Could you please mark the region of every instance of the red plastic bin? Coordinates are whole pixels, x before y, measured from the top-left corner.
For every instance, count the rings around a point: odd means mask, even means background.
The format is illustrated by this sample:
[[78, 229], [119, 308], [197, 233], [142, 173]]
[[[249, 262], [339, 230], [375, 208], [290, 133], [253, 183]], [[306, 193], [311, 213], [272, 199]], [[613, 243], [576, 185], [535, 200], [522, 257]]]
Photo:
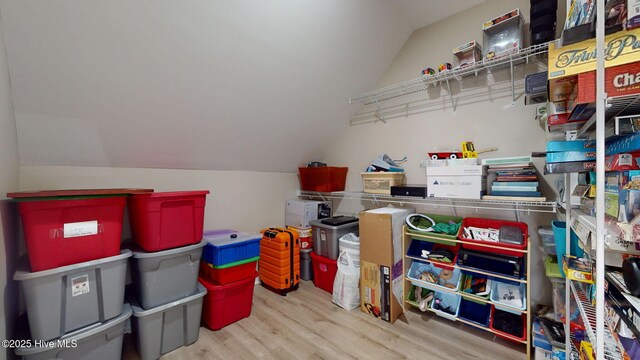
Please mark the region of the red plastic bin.
[[[526, 341], [527, 337], [526, 322], [527, 324], [526, 315], [525, 313], [516, 315], [516, 314], [497, 309], [492, 304], [491, 308], [489, 328], [497, 335], [505, 339], [516, 342], [520, 343]], [[521, 324], [522, 334], [512, 334], [508, 333], [496, 328], [494, 322], [494, 318], [496, 314], [504, 314], [513, 318], [520, 326]]]
[[247, 279], [252, 277], [256, 271], [257, 260], [246, 262], [246, 263], [224, 268], [216, 268], [211, 264], [201, 261], [200, 266], [200, 274], [205, 279], [216, 285], [226, 285], [235, 282]]
[[333, 287], [334, 281], [337, 271], [337, 260], [332, 260], [326, 257], [319, 255], [312, 251], [310, 254], [311, 255], [313, 270], [313, 281], [315, 286], [330, 293], [334, 292], [333, 291]]
[[259, 275], [254, 269], [254, 274], [251, 278], [225, 285], [216, 285], [199, 276], [199, 282], [208, 290], [203, 302], [202, 319], [206, 327], [212, 330], [218, 330], [237, 321], [250, 316], [252, 305], [252, 301], [255, 283], [255, 278]]
[[346, 178], [348, 167], [299, 167], [301, 190], [323, 192], [344, 191], [345, 188]]
[[137, 194], [130, 196], [127, 202], [133, 239], [143, 249], [150, 252], [164, 250], [197, 243], [203, 239], [203, 227], [206, 196], [210, 191], [204, 190], [202, 191], [167, 192], [159, 192], [144, 194]]
[[525, 256], [523, 252], [514, 251], [509, 249], [525, 250], [527, 249], [528, 235], [528, 227], [526, 223], [519, 222], [498, 220], [479, 218], [464, 218], [461, 227], [463, 228], [468, 227], [489, 228], [498, 229], [502, 226], [513, 226], [517, 227], [522, 231], [523, 237], [523, 244], [519, 245], [499, 242], [491, 242], [465, 238], [464, 235], [464, 231], [460, 231], [458, 238], [465, 241], [479, 244], [483, 244], [500, 247], [498, 248], [482, 246], [478, 246], [470, 244], [462, 244], [462, 248], [479, 251], [520, 257]]
[[35, 200], [18, 202], [18, 208], [21, 216], [31, 271], [36, 272], [73, 264], [119, 255], [124, 211], [126, 200], [124, 196], [114, 196], [112, 197], [89, 197]]

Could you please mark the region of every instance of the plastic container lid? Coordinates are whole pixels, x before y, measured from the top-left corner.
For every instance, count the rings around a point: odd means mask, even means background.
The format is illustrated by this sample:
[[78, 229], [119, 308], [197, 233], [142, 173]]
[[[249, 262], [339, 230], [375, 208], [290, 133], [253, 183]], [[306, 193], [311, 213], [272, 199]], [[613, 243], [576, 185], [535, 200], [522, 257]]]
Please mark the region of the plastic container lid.
[[538, 229], [538, 233], [541, 235], [549, 236], [553, 236], [553, 229], [550, 227], [539, 227]]
[[167, 192], [162, 192], [142, 193], [138, 193], [133, 195], [134, 197], [139, 198], [143, 197], [156, 198], [176, 197], [189, 196], [195, 196], [211, 194], [209, 190], [196, 190], [194, 191], [189, 191]]
[[237, 261], [228, 263], [220, 266], [216, 266], [212, 264], [204, 262], [210, 267], [214, 269], [224, 269], [236, 266], [243, 265], [247, 263], [254, 262], [258, 261], [260, 257], [259, 256], [255, 256], [250, 258]]
[[138, 317], [143, 317], [167, 310], [172, 307], [181, 305], [196, 299], [204, 297], [207, 293], [207, 290], [202, 284], [198, 283], [198, 288], [196, 293], [192, 295], [186, 297], [163, 305], [147, 310], [141, 308], [134, 302], [132, 302], [133, 316]]
[[22, 256], [18, 263], [18, 268], [15, 273], [13, 279], [17, 281], [22, 281], [35, 279], [46, 276], [68, 272], [75, 272], [81, 269], [97, 266], [102, 264], [127, 258], [132, 256], [132, 252], [127, 249], [122, 250], [120, 255], [113, 256], [90, 261], [60, 267], [36, 272], [30, 272], [29, 270], [27, 258]]
[[222, 246], [234, 244], [249, 241], [255, 240], [259, 240], [263, 237], [261, 235], [240, 233], [234, 233], [230, 234], [223, 235], [210, 237], [206, 237], [203, 239], [210, 244], [214, 246]]
[[331, 226], [339, 226], [352, 223], [354, 222], [358, 222], [358, 218], [350, 216], [339, 216], [335, 217], [323, 219], [322, 219], [320, 223]]
[[137, 248], [133, 249], [133, 258], [139, 259], [160, 257], [181, 254], [203, 247], [208, 243], [204, 240], [196, 244], [166, 250], [154, 252], [147, 252], [141, 249]]
[[238, 233], [238, 231], [230, 229], [216, 229], [212, 230], [207, 230], [203, 232], [203, 236], [206, 237], [212, 237], [216, 236], [227, 235], [233, 233]]

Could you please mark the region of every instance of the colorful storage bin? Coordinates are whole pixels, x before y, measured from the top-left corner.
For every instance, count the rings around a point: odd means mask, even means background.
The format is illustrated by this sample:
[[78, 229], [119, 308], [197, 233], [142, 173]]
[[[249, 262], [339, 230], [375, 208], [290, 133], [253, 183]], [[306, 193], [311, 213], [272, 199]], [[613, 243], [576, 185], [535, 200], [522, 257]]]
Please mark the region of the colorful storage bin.
[[259, 274], [255, 272], [251, 278], [225, 285], [214, 285], [202, 277], [198, 280], [208, 291], [204, 299], [202, 316], [202, 320], [207, 328], [214, 330], [218, 330], [237, 321], [250, 316], [252, 305], [252, 301], [255, 283], [255, 278]]
[[203, 261], [200, 264], [200, 276], [216, 285], [226, 285], [238, 281], [244, 280], [253, 277], [256, 271], [257, 263], [259, 259], [259, 256], [223, 265], [218, 267]]
[[46, 198], [30, 200], [19, 200], [18, 209], [21, 216], [31, 271], [36, 272], [112, 256], [117, 256], [120, 252], [120, 247], [124, 209], [126, 202], [126, 197], [122, 196], [102, 197], [86, 197], [78, 197]]
[[159, 251], [199, 243], [203, 238], [203, 227], [206, 196], [210, 191], [159, 192], [144, 194], [135, 194], [129, 197], [127, 202], [133, 238], [140, 247], [146, 251]]
[[[452, 235], [440, 233], [419, 231], [411, 228], [407, 226], [407, 232], [410, 234], [422, 235], [429, 236], [429, 242], [439, 243], [447, 245], [457, 246], [458, 244], [452, 240], [457, 240], [459, 232], [458, 230], [458, 234]], [[463, 217], [441, 215], [431, 214], [423, 214], [430, 218], [437, 223], [443, 223], [447, 224], [452, 223], [461, 224], [463, 220]], [[421, 238], [413, 237], [411, 238], [415, 240], [420, 240], [424, 241], [425, 239]]]
[[508, 226], [517, 227], [522, 232], [523, 240], [523, 244], [514, 244], [502, 242], [494, 242], [465, 238], [463, 230], [459, 231], [458, 239], [477, 244], [491, 245], [497, 247], [491, 247], [469, 244], [464, 244], [461, 246], [465, 249], [474, 250], [499, 254], [515, 256], [523, 256], [524, 253], [512, 250], [527, 250], [528, 232], [528, 227], [526, 223], [519, 222], [498, 220], [479, 218], [464, 218], [462, 225], [462, 230], [466, 227], [470, 227], [498, 229], [502, 226]]
[[485, 303], [477, 302], [464, 298], [462, 298], [458, 315], [459, 318], [470, 322], [482, 327], [488, 327], [490, 320], [491, 305]]
[[518, 314], [522, 313], [517, 310], [525, 310], [527, 305], [526, 300], [526, 283], [511, 282], [503, 280], [493, 280], [490, 299], [498, 309]]
[[322, 167], [299, 167], [301, 190], [323, 192], [344, 191], [345, 188], [346, 178], [348, 167], [335, 167], [326, 166]]
[[457, 263], [459, 267], [484, 271], [494, 274], [507, 276], [516, 279], [521, 279], [524, 274], [524, 257], [517, 257], [479, 252], [461, 249], [458, 255]]
[[118, 316], [122, 313], [123, 307], [128, 258], [132, 255], [130, 250], [122, 250], [120, 255], [38, 272], [29, 272], [26, 257], [20, 259], [14, 280], [19, 281], [23, 290], [32, 338], [45, 341], [58, 338], [68, 333], [96, 323], [102, 323]]
[[200, 260], [205, 242], [203, 241], [197, 244], [156, 252], [133, 251], [132, 279], [140, 306], [144, 309], [150, 309], [188, 296], [196, 292]]
[[252, 258], [260, 255], [260, 245], [261, 235], [238, 233], [234, 233], [218, 235], [217, 236], [205, 237], [206, 243], [203, 255], [203, 261], [218, 267], [231, 263]]
[[315, 252], [311, 252], [310, 254], [313, 267], [313, 281], [315, 286], [321, 289], [330, 293], [333, 293], [333, 286], [335, 278], [337, 271], [337, 261], [328, 258], [317, 254]]
[[526, 327], [526, 313], [516, 314], [500, 310], [492, 306], [491, 310], [490, 327], [497, 335], [508, 340], [517, 342], [526, 341], [527, 336]]
[[461, 271], [460, 292], [479, 298], [488, 300], [491, 292], [492, 280], [486, 276], [476, 273], [471, 272]]
[[450, 320], [455, 320], [458, 316], [459, 310], [460, 308], [461, 296], [457, 294], [446, 292], [437, 292], [437, 290], [432, 301], [430, 307], [436, 314], [442, 317], [446, 318]]
[[436, 290], [440, 288], [446, 288], [455, 291], [459, 290], [461, 274], [459, 269], [437, 265], [432, 263], [413, 260], [407, 276], [414, 285]]
[[[428, 241], [412, 240], [409, 247], [407, 251], [407, 256], [418, 258], [422, 258], [425, 261], [431, 262], [435, 264], [450, 265], [455, 265], [457, 260], [457, 256], [460, 246], [458, 245], [449, 245], [437, 243], [433, 243]], [[422, 256], [424, 252], [430, 253], [434, 252], [438, 252], [438, 250], [447, 250], [452, 255], [445, 259], [439, 259], [437, 260], [425, 257]]]

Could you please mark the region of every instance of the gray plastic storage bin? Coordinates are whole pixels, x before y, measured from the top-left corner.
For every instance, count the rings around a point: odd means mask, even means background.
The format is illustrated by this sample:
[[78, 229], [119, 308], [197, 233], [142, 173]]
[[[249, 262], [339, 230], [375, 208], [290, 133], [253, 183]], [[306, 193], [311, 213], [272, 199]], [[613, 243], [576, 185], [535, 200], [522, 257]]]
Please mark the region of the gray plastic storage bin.
[[[348, 233], [354, 233], [355, 235], [359, 235], [359, 222], [357, 218], [344, 216], [311, 221], [314, 252], [318, 255], [326, 257], [333, 260], [337, 260], [339, 253], [339, 238]], [[334, 223], [337, 225], [332, 225]]]
[[96, 324], [65, 335], [59, 341], [55, 340], [51, 343], [47, 343], [47, 346], [24, 348], [17, 348], [15, 351], [16, 355], [21, 356], [26, 360], [46, 360], [53, 359], [76, 360], [86, 359], [95, 360], [112, 360], [122, 358], [123, 339], [123, 335], [130, 332], [130, 324], [129, 319], [132, 314], [132, 309], [128, 304], [120, 305], [120, 315], [115, 318], [104, 323]]
[[310, 253], [312, 252], [312, 249], [300, 249], [300, 278], [307, 281], [313, 279], [313, 269], [311, 257]]
[[191, 344], [198, 340], [201, 317], [203, 299], [207, 292], [206, 288], [199, 283], [197, 293], [184, 298], [149, 310], [145, 310], [133, 304], [133, 329], [135, 336], [137, 349], [141, 360], [157, 359], [161, 356], [179, 347]]
[[28, 262], [26, 257], [21, 258], [13, 280], [20, 281], [23, 291], [32, 339], [49, 340], [58, 338], [70, 332], [98, 322], [103, 322], [116, 317], [122, 313], [122, 305], [124, 301], [124, 291], [128, 258], [133, 254], [128, 250], [122, 250], [120, 255], [47, 270], [38, 272], [28, 272]]
[[199, 266], [200, 259], [206, 240], [197, 244], [163, 251], [149, 253], [141, 250], [133, 252], [132, 278], [137, 295], [137, 299], [142, 308], [149, 309], [186, 297], [195, 293], [197, 289]]

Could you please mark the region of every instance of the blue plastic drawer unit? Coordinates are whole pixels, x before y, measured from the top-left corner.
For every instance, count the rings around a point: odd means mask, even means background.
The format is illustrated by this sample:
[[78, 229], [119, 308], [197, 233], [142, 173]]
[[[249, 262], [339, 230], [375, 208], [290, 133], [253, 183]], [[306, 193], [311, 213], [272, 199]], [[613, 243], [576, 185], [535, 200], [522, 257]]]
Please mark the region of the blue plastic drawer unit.
[[207, 243], [204, 248], [203, 259], [206, 263], [212, 264], [214, 266], [221, 266], [230, 263], [255, 257], [260, 255], [260, 243], [261, 235], [240, 233], [229, 233], [210, 237], [204, 236]]

